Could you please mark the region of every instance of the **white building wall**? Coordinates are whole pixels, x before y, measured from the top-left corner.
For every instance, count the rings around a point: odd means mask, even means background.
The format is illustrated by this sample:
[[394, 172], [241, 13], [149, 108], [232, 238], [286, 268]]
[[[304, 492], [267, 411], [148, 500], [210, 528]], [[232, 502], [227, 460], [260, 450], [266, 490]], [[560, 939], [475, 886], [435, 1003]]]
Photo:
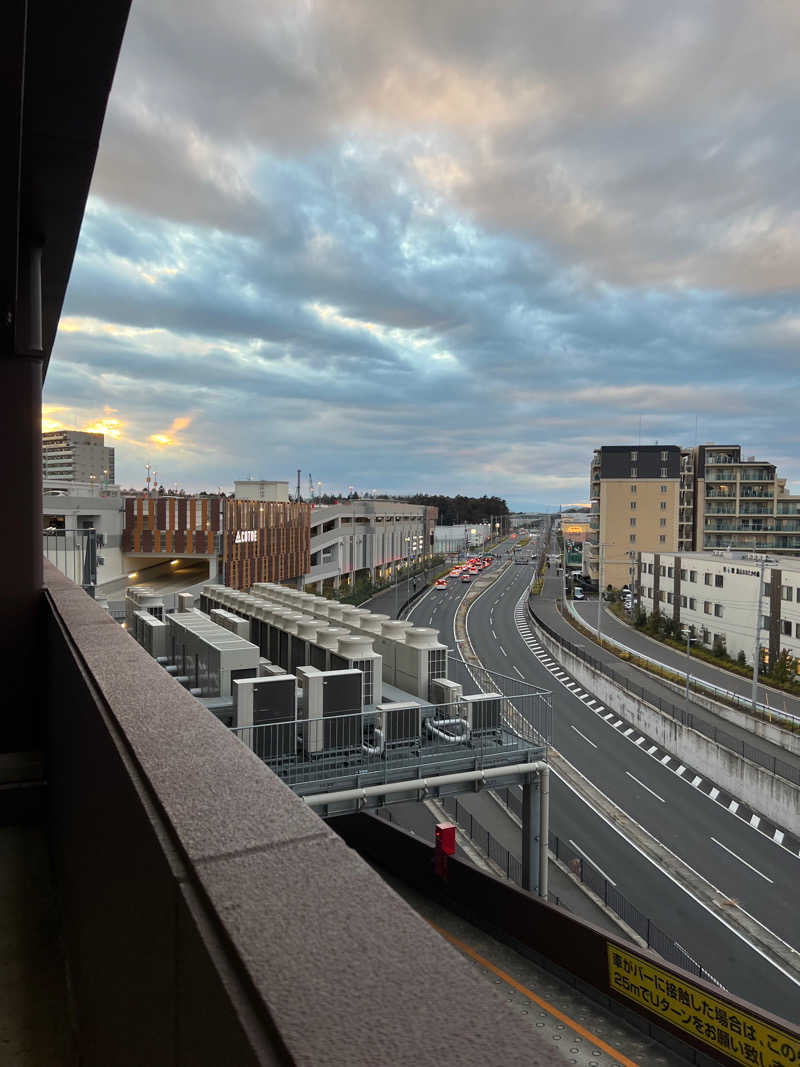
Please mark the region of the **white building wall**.
[[[716, 634], [724, 638], [728, 654], [734, 658], [743, 650], [748, 663], [752, 663], [757, 621], [761, 648], [769, 648], [770, 597], [763, 590], [769, 588], [774, 570], [781, 573], [782, 595], [780, 603], [780, 648], [800, 657], [800, 560], [783, 559], [764, 564], [764, 585], [759, 592], [760, 560], [743, 556], [707, 553], [680, 553], [680, 616], [682, 627], [694, 626], [698, 634], [707, 638], [703, 643], [710, 648]], [[676, 554], [662, 553], [659, 557], [659, 612], [672, 618], [674, 569]], [[654, 553], [641, 553], [642, 566], [641, 587], [642, 606], [649, 615], [654, 609]]]

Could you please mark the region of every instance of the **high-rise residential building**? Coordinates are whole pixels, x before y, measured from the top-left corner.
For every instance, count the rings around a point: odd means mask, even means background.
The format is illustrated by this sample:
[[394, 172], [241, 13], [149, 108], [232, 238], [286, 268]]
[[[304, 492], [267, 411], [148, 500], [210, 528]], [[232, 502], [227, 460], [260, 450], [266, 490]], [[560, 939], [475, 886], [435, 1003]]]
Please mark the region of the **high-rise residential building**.
[[610, 587], [619, 588], [630, 582], [633, 575], [633, 560], [638, 551], [674, 551], [678, 548], [681, 466], [681, 450], [675, 445], [622, 445], [601, 447], [594, 452], [591, 465], [589, 531], [584, 546], [584, 572], [604, 589]]
[[59, 430], [42, 433], [43, 478], [49, 480], [104, 484], [113, 484], [115, 480], [115, 448], [105, 446], [103, 434], [70, 430]]
[[777, 477], [776, 465], [750, 457], [742, 458], [741, 446], [704, 444], [684, 452], [682, 457], [681, 516], [679, 545], [680, 551], [728, 549], [786, 554], [800, 554], [800, 498], [786, 492], [786, 478]]
[[786, 493], [786, 479], [777, 476], [776, 465], [751, 457], [742, 458], [741, 446], [704, 444], [686, 450], [674, 445], [604, 446], [594, 451], [590, 472], [590, 530], [584, 553], [584, 571], [604, 587], [620, 587], [632, 579], [632, 556], [637, 552], [690, 552], [725, 549], [800, 555], [800, 498]]

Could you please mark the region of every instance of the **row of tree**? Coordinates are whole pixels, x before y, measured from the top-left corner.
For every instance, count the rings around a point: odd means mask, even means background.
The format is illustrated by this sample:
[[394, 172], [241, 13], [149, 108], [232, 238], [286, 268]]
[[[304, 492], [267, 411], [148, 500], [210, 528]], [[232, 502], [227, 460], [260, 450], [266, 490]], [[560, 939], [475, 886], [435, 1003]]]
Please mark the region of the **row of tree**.
[[418, 493], [411, 495], [390, 498], [413, 504], [429, 506], [439, 508], [438, 523], [442, 525], [453, 525], [463, 523], [476, 523], [485, 522], [509, 514], [508, 504], [504, 499], [494, 496], [471, 497], [462, 495], [450, 496]]

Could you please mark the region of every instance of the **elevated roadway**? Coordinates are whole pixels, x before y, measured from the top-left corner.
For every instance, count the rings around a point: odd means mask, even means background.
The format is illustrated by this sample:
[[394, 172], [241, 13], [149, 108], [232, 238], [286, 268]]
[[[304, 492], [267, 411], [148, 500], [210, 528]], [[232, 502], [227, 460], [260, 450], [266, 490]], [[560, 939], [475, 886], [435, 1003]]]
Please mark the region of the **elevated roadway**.
[[[553, 690], [555, 744], [558, 750], [625, 812], [719, 890], [717, 908], [710, 910], [669, 873], [658, 869], [604, 817], [557, 780], [552, 783], [551, 824], [555, 834], [577, 847], [633, 904], [674, 937], [726, 987], [791, 1019], [800, 1018], [800, 988], [777, 958], [772, 959], [752, 940], [741, 940], [727, 922], [727, 909], [741, 907], [776, 938], [795, 946], [800, 945], [800, 932], [792, 888], [800, 870], [799, 859], [738, 820], [652, 758], [598, 715], [577, 695], [578, 687], [566, 688], [554, 674], [565, 674], [548, 657], [538, 658], [519, 633], [513, 611], [533, 578], [533, 568], [512, 566], [469, 608], [468, 634], [481, 661], [489, 668]], [[438, 628], [443, 639], [456, 648], [453, 630], [455, 612], [468, 587], [460, 584], [426, 594], [408, 613], [413, 622]]]

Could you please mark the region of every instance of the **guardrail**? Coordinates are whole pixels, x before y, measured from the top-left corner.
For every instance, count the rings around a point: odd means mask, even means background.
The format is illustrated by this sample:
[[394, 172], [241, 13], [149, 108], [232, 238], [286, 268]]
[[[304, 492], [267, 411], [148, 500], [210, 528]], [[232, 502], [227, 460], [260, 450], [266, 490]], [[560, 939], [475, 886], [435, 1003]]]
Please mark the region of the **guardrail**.
[[43, 554], [59, 571], [93, 597], [97, 583], [98, 541], [95, 528], [66, 529], [48, 528], [43, 531]]
[[[756, 711], [769, 720], [780, 719], [790, 723], [796, 728], [800, 728], [800, 717], [765, 704], [757, 703], [754, 709], [752, 700], [732, 691], [717, 686], [699, 677], [689, 674], [690, 686], [698, 688], [751, 714]], [[679, 668], [662, 662], [609, 636], [604, 634], [603, 642], [659, 668], [685, 678], [687, 673]], [[570, 614], [582, 627], [596, 633], [596, 628], [581, 617], [574, 607], [573, 602], [568, 600], [567, 604]]]
[[602, 661], [587, 653], [582, 645], [575, 644], [556, 632], [536, 615], [529, 601], [527, 610], [535, 623], [564, 649], [583, 661], [590, 667], [610, 679], [614, 684], [658, 709], [661, 713], [694, 730], [730, 751], [764, 768], [774, 775], [794, 784], [800, 784], [800, 769], [777, 758], [717, 727], [707, 723], [686, 709], [652, 693], [643, 686], [637, 685]]
[[[551, 854], [566, 865], [570, 871], [646, 942], [646, 944], [665, 959], [719, 986], [719, 982], [676, 941], [662, 930], [637, 908], [612, 884], [581, 856], [567, 845], [556, 834], [549, 832], [548, 845]], [[494, 791], [511, 811], [521, 819], [522, 815], [522, 798], [511, 789], [501, 788]], [[508, 877], [518, 881], [512, 872]], [[512, 866], [509, 871], [516, 871]]]

